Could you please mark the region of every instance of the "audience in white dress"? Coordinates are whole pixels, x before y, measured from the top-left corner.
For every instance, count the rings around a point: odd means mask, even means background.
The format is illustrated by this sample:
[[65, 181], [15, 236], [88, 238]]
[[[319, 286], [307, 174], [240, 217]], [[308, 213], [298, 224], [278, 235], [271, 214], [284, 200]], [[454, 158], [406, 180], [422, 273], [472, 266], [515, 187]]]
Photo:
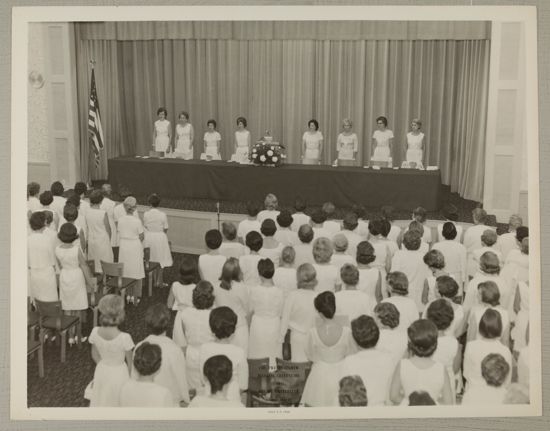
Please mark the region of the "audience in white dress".
[[237, 233], [238, 240], [245, 244], [246, 237], [249, 232], [252, 231], [260, 232], [261, 223], [258, 221], [257, 216], [260, 210], [260, 207], [258, 203], [252, 201], [247, 203], [247, 218], [241, 221], [238, 226]]
[[419, 318], [419, 313], [415, 301], [409, 297], [408, 282], [407, 276], [401, 272], [396, 271], [388, 274], [387, 277], [387, 281], [390, 291], [391, 296], [381, 301], [393, 304], [399, 310], [399, 330], [406, 330], [415, 321]]
[[490, 353], [481, 361], [481, 374], [485, 383], [470, 386], [465, 392], [462, 401], [462, 405], [470, 405], [474, 406], [485, 405], [494, 405], [505, 404], [508, 390], [506, 383], [508, 377], [511, 373], [511, 366], [503, 356], [497, 353]]
[[451, 204], [446, 204], [442, 210], [442, 214], [446, 221], [437, 225], [437, 241], [440, 242], [445, 239], [450, 239], [443, 236], [443, 228], [446, 223], [451, 223], [454, 227], [456, 231], [456, 234], [454, 238], [452, 238], [455, 242], [462, 243], [463, 230], [462, 226], [456, 223], [458, 220], [458, 210], [456, 206]]
[[226, 260], [226, 256], [220, 254], [219, 249], [222, 243], [222, 235], [217, 229], [211, 229], [205, 233], [205, 241], [208, 252], [199, 256], [198, 266], [201, 279], [208, 281], [213, 285], [217, 284], [224, 264]]
[[295, 212], [292, 215], [293, 220], [291, 226], [291, 230], [298, 233], [299, 228], [303, 225], [310, 225], [310, 216], [304, 213], [307, 207], [305, 200], [300, 197], [295, 198], [294, 208]]
[[315, 239], [313, 243], [312, 252], [315, 263], [313, 265], [317, 275], [318, 283], [315, 290], [318, 294], [324, 291], [330, 291], [334, 292], [339, 288], [340, 280], [338, 268], [330, 263], [333, 250], [331, 241], [328, 238], [323, 237]]
[[333, 238], [332, 243], [334, 247], [334, 253], [332, 254], [330, 263], [339, 269], [346, 263], [352, 264], [356, 263], [354, 259], [351, 255], [347, 253], [348, 243], [347, 238], [342, 234], [336, 234]]
[[382, 278], [381, 269], [371, 266], [375, 259], [374, 249], [368, 241], [361, 241], [357, 247], [356, 260], [359, 273], [359, 279], [358, 290], [365, 292], [370, 297], [372, 301], [380, 302], [384, 298], [388, 296], [386, 285], [386, 280]]
[[260, 283], [260, 278], [258, 272], [258, 262], [263, 258], [259, 253], [263, 245], [263, 240], [261, 234], [256, 231], [251, 231], [246, 236], [246, 245], [250, 252], [244, 255], [239, 258], [239, 263], [243, 276], [243, 282], [247, 285], [256, 285]]
[[275, 222], [277, 217], [280, 213], [277, 208], [278, 208], [278, 201], [275, 195], [270, 193], [266, 197], [264, 201], [264, 208], [266, 209], [260, 211], [257, 216], [257, 220], [259, 221], [260, 225], [264, 220], [269, 219], [273, 220]]
[[174, 311], [182, 310], [187, 307], [192, 307], [193, 305], [192, 299], [193, 291], [199, 278], [196, 260], [189, 256], [183, 256], [179, 269], [179, 279], [173, 282], [168, 295], [167, 306]]
[[432, 249], [440, 251], [443, 254], [445, 262], [445, 271], [455, 279], [459, 287], [459, 293], [462, 294], [464, 287], [464, 285], [467, 281], [467, 252], [465, 247], [460, 242], [456, 241], [457, 233], [456, 225], [450, 222], [443, 223], [442, 232], [443, 240], [434, 244]]
[[[519, 215], [515, 214], [510, 216], [508, 228], [508, 231], [498, 237], [497, 246], [501, 253], [504, 261], [506, 260], [510, 251], [519, 249], [517, 234], [517, 229], [523, 226], [523, 220]], [[521, 239], [518, 241], [521, 242]]]
[[399, 329], [400, 317], [400, 312], [394, 304], [389, 302], [381, 302], [375, 306], [374, 315], [376, 322], [380, 330], [380, 334], [376, 349], [389, 353], [392, 359], [394, 368], [400, 360], [404, 358], [406, 354], [408, 345], [408, 340], [406, 331]]
[[295, 266], [298, 267], [305, 263], [309, 263], [313, 265], [314, 261], [312, 249], [312, 242], [314, 234], [312, 229], [310, 225], [303, 225], [299, 228], [298, 233], [299, 243], [295, 245], [294, 249], [295, 251]]
[[335, 293], [336, 301], [336, 315], [341, 316], [347, 316], [348, 323], [362, 315], [368, 315], [372, 316], [376, 302], [364, 292], [357, 289], [359, 281], [359, 271], [355, 265], [345, 264], [340, 271], [340, 275], [342, 282], [342, 290]]
[[269, 258], [277, 268], [279, 266], [280, 256], [284, 245], [278, 242], [274, 237], [277, 230], [276, 224], [274, 220], [268, 218], [262, 222], [261, 228], [261, 232], [263, 236], [263, 243], [262, 248], [257, 252], [261, 257]]
[[326, 220], [326, 214], [321, 210], [317, 210], [312, 213], [311, 218], [311, 223], [314, 234], [314, 239], [323, 238], [332, 238], [333, 234], [323, 226]]
[[275, 269], [273, 280], [275, 286], [282, 290], [285, 300], [289, 293], [297, 289], [296, 269], [294, 265], [295, 261], [295, 253], [294, 248], [290, 246], [287, 246], [283, 248], [281, 255], [280, 266]]
[[275, 240], [284, 246], [295, 246], [299, 241], [298, 237], [297, 232], [291, 229], [291, 226], [293, 222], [293, 217], [289, 210], [282, 210], [279, 214], [276, 219], [278, 227], [274, 237]]
[[334, 204], [331, 202], [325, 202], [322, 206], [322, 210], [325, 214], [327, 218], [323, 225], [324, 228], [333, 234], [333, 236], [337, 234], [342, 229], [342, 225], [340, 221], [335, 220], [335, 213], [336, 209]]
[[223, 222], [221, 228], [222, 226], [222, 232], [223, 238], [222, 243], [219, 248], [219, 254], [228, 258], [232, 257], [237, 259], [244, 255], [248, 253], [246, 246], [241, 243], [237, 241], [237, 230], [234, 224], [229, 222]]
[[364, 239], [359, 235], [355, 231], [358, 225], [358, 220], [356, 214], [352, 212], [348, 212], [344, 217], [342, 225], [343, 225], [343, 229], [339, 232], [344, 235], [347, 239], [348, 243], [347, 253], [351, 255], [354, 259], [356, 257], [357, 245]]

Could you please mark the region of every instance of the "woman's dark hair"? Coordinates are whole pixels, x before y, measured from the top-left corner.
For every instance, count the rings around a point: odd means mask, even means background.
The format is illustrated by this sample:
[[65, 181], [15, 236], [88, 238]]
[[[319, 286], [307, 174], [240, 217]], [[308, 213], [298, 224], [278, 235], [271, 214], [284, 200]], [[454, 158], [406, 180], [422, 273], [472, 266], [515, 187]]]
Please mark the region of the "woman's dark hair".
[[442, 211], [442, 214], [445, 219], [453, 221], [458, 221], [458, 209], [455, 205], [451, 204], [446, 204], [448, 205], [445, 205]]
[[358, 219], [356, 214], [352, 212], [347, 212], [349, 213], [346, 213], [343, 219], [343, 229], [348, 230], [352, 231], [356, 229], [358, 225]]
[[212, 229], [208, 231], [207, 231], [205, 235], [205, 242], [209, 250], [216, 250], [221, 246], [222, 242], [222, 236], [220, 232], [216, 229]]
[[501, 338], [503, 328], [501, 315], [497, 310], [491, 309], [487, 309], [482, 316], [479, 325], [479, 333], [485, 338], [490, 339]]
[[357, 375], [352, 376], [346, 376], [341, 379], [339, 383], [339, 391], [338, 398], [340, 407], [354, 407], [367, 406], [368, 402], [366, 389], [363, 381], [361, 377]]
[[456, 238], [457, 234], [457, 230], [455, 224], [451, 222], [445, 222], [443, 225], [442, 229], [442, 233], [443, 237], [447, 240], [453, 240]]
[[365, 218], [366, 214], [366, 209], [363, 205], [357, 204], [353, 204], [351, 208], [351, 211], [355, 213], [357, 215], [358, 219], [362, 219]]
[[161, 201], [159, 196], [155, 193], [152, 193], [148, 198], [148, 203], [154, 208], [158, 207]]
[[436, 249], [432, 249], [425, 254], [423, 258], [424, 263], [430, 268], [438, 269], [441, 270], [445, 267], [445, 263], [444, 256], [440, 251]]
[[179, 269], [179, 279], [180, 283], [185, 285], [190, 284], [196, 283], [199, 279], [198, 274], [198, 269], [196, 260], [190, 257], [191, 256], [183, 255], [181, 263]]
[[504, 383], [510, 371], [510, 366], [506, 360], [502, 355], [495, 353], [490, 353], [481, 361], [481, 372], [482, 376], [488, 385], [494, 387], [501, 387]]
[[233, 280], [234, 281], [242, 281], [242, 273], [239, 264], [239, 260], [233, 257], [228, 258], [223, 266], [220, 278], [220, 287], [226, 290], [231, 290]]
[[30, 226], [33, 231], [37, 231], [43, 228], [44, 228], [46, 220], [46, 216], [45, 212], [41, 211], [37, 211], [37, 212], [32, 213], [30, 218], [29, 221]]
[[383, 218], [391, 223], [393, 220], [394, 222], [394, 210], [393, 206], [382, 206], [381, 209], [381, 213]]
[[197, 284], [193, 290], [192, 297], [192, 302], [194, 307], [199, 310], [204, 309], [208, 309], [212, 307], [215, 299], [214, 294], [213, 287], [211, 283], [205, 280], [200, 280]]
[[358, 285], [359, 279], [359, 273], [358, 269], [355, 265], [347, 263], [343, 265], [340, 270], [340, 277], [343, 283], [347, 285], [354, 286]]
[[436, 287], [440, 295], [443, 297], [451, 299], [455, 298], [458, 292], [459, 288], [458, 284], [455, 279], [450, 276], [446, 275], [442, 275], [436, 278]]
[[408, 229], [410, 231], [415, 231], [422, 237], [424, 233], [425, 229], [424, 230], [424, 225], [420, 222], [416, 220], [412, 220], [409, 224]]
[[451, 305], [448, 300], [442, 298], [434, 301], [430, 304], [427, 310], [427, 318], [434, 323], [439, 331], [443, 331], [449, 328], [454, 318], [454, 311]]
[[222, 306], [213, 309], [210, 313], [209, 320], [210, 329], [217, 339], [226, 339], [233, 335], [235, 331], [238, 319], [237, 315], [230, 307]]
[[76, 206], [74, 207], [78, 208], [80, 207], [81, 199], [79, 194], [74, 193], [66, 199], [66, 204], [70, 204]]
[[372, 263], [376, 259], [375, 252], [374, 248], [370, 242], [366, 241], [362, 241], [357, 245], [356, 254], [356, 259], [357, 263], [366, 265]]
[[380, 116], [376, 118], [376, 119], [377, 124], [378, 122], [382, 122], [386, 128], [388, 125], [388, 121], [386, 117], [384, 116]]
[[523, 239], [527, 237], [529, 237], [529, 228], [524, 226], [521, 226], [516, 229], [516, 238], [518, 242], [522, 242]]
[[69, 203], [68, 203], [64, 206], [63, 211], [63, 215], [64, 219], [68, 222], [74, 222], [78, 217], [79, 212], [76, 206], [73, 205]]
[[369, 233], [373, 236], [377, 236], [381, 234], [383, 229], [382, 222], [383, 221], [379, 218], [375, 217], [375, 218], [369, 221], [368, 229]]
[[336, 309], [335, 297], [334, 293], [329, 291], [325, 291], [316, 296], [314, 300], [314, 305], [316, 310], [323, 315], [326, 319], [333, 319]]
[[494, 307], [498, 306], [500, 303], [500, 292], [497, 284], [493, 281], [487, 280], [489, 281], [482, 282], [478, 284], [478, 292], [480, 292], [480, 298], [482, 302], [491, 306]]
[[250, 201], [246, 203], [247, 213], [250, 217], [256, 217], [257, 215], [260, 211], [261, 207], [259, 203], [255, 201]]
[[366, 315], [362, 315], [351, 321], [352, 337], [360, 348], [367, 349], [375, 347], [379, 340], [380, 332], [375, 320], [371, 317]]
[[183, 115], [188, 121], [190, 117], [188, 112], [184, 111], [181, 111], [178, 116], [178, 118], [182, 116]]
[[91, 193], [89, 198], [91, 206], [92, 205], [100, 205], [104, 198], [103, 192], [102, 194], [101, 190], [93, 190]]
[[160, 369], [162, 362], [162, 352], [160, 346], [145, 341], [137, 347], [134, 353], [133, 364], [140, 376], [149, 376], [155, 374]]
[[71, 223], [64, 223], [61, 227], [58, 234], [58, 237], [60, 241], [66, 244], [70, 244], [74, 242], [79, 236], [77, 230], [77, 228]]
[[39, 184], [35, 182], [32, 182], [27, 185], [27, 192], [28, 196], [36, 196], [40, 191], [40, 186]]
[[166, 305], [162, 303], [158, 303], [153, 305], [148, 308], [145, 314], [145, 323], [150, 333], [154, 335], [160, 335], [166, 332], [170, 326], [171, 316], [170, 310]]
[[87, 185], [83, 182], [76, 182], [74, 187], [74, 191], [76, 195], [81, 196], [81, 195], [86, 193], [87, 191]]
[[311, 220], [316, 224], [320, 224], [324, 223], [327, 219], [327, 215], [320, 209], [316, 209], [312, 214], [311, 216]]
[[216, 121], [213, 119], [211, 119], [207, 121], [207, 126], [211, 124], [213, 125], [214, 129], [216, 129], [217, 125]]
[[39, 200], [41, 204], [41, 205], [46, 206], [50, 205], [53, 201], [53, 195], [51, 191], [43, 191], [39, 196]]
[[420, 357], [430, 357], [435, 351], [437, 347], [438, 337], [438, 330], [434, 323], [426, 319], [419, 319], [411, 324], [407, 330], [408, 336], [408, 347], [410, 352], [414, 355]]
[[428, 392], [424, 391], [413, 391], [409, 396], [409, 406], [425, 406], [436, 405], [436, 403], [432, 398]]
[[298, 236], [301, 242], [306, 244], [311, 243], [312, 239], [313, 241], [314, 233], [312, 227], [309, 225], [304, 224], [300, 226], [298, 232]]
[[390, 302], [380, 302], [375, 306], [374, 311], [377, 317], [383, 325], [393, 329], [397, 328], [399, 325], [400, 317], [400, 313], [396, 306]]
[[211, 393], [214, 394], [222, 390], [224, 386], [230, 382], [233, 375], [233, 366], [231, 361], [226, 355], [218, 355], [208, 358], [205, 362], [203, 368], [203, 373], [210, 384]]
[[317, 120], [313, 119], [312, 119], [308, 121], [308, 127], [313, 123], [315, 127], [315, 130], [318, 130], [319, 128], [319, 124]]
[[274, 264], [272, 260], [268, 258], [264, 258], [266, 259], [260, 259], [257, 266], [258, 271], [259, 275], [263, 278], [269, 279], [273, 279], [272, 278], [274, 274], [275, 268]]
[[235, 240], [235, 239], [237, 235], [237, 229], [233, 223], [229, 222], [223, 222], [222, 225], [222, 234], [227, 240], [231, 241]]
[[389, 221], [385, 219], [381, 219], [381, 233], [384, 238], [388, 238], [387, 237], [391, 231], [391, 226], [392, 228], [390, 221]]
[[55, 196], [62, 196], [64, 192], [64, 188], [62, 183], [58, 181], [54, 181], [56, 182], [53, 182], [50, 189], [51, 193]]
[[157, 116], [162, 112], [164, 112], [166, 118], [168, 115], [168, 113], [166, 108], [164, 107], [159, 107], [157, 110]]
[[407, 248], [405, 249], [413, 251], [419, 249], [421, 244], [421, 236], [417, 231], [413, 230], [408, 230], [404, 235], [403, 240], [403, 245]]
[[406, 296], [408, 293], [408, 285], [409, 285], [407, 276], [403, 272], [395, 271], [387, 274], [386, 278], [387, 282], [390, 287], [392, 294], [396, 294], [402, 296]]
[[247, 127], [247, 122], [246, 118], [245, 118], [241, 116], [236, 119], [236, 124], [242, 123], [245, 128]]
[[307, 206], [307, 204], [305, 200], [301, 197], [296, 197], [295, 200], [294, 205], [294, 209], [298, 212], [304, 212]]
[[246, 246], [252, 251], [257, 252], [263, 247], [263, 239], [261, 235], [261, 234], [256, 231], [251, 231], [246, 235], [245, 242]]
[[269, 237], [273, 236], [275, 233], [277, 229], [274, 220], [267, 218], [262, 222], [260, 231], [264, 236]]
[[421, 223], [424, 223], [426, 220], [427, 216], [427, 212], [425, 208], [422, 207], [418, 207], [413, 210], [413, 215], [415, 220]]
[[277, 217], [277, 222], [279, 226], [283, 228], [287, 228], [291, 226], [293, 222], [293, 218], [292, 215], [289, 210], [281, 210], [278, 216]]

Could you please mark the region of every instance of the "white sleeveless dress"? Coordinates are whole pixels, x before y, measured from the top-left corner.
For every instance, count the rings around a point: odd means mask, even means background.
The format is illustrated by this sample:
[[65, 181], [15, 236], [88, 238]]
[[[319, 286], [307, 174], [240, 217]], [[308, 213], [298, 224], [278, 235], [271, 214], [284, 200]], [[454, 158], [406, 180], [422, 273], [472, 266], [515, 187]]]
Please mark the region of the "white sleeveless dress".
[[106, 212], [103, 210], [94, 208], [90, 208], [86, 213], [85, 217], [88, 228], [88, 259], [94, 260], [95, 268], [95, 272], [102, 272], [100, 261], [110, 262], [114, 261], [110, 238], [105, 228], [104, 219]]
[[80, 247], [74, 244], [69, 248], [58, 246], [55, 251], [56, 256], [61, 265], [60, 278], [60, 296], [63, 310], [84, 310], [88, 308], [88, 302], [87, 293], [84, 275], [79, 265], [78, 255]]
[[172, 256], [170, 250], [168, 238], [163, 229], [168, 229], [168, 223], [166, 214], [156, 208], [152, 208], [143, 214], [145, 231], [145, 245], [150, 248], [150, 260], [153, 262], [159, 262], [162, 268], [168, 267], [172, 266], [173, 262]]
[[429, 368], [421, 369], [414, 365], [410, 359], [402, 359], [401, 364], [400, 373], [401, 381], [405, 396], [401, 405], [408, 405], [410, 394], [416, 391], [423, 391], [428, 392], [433, 400], [437, 403], [442, 394], [444, 383], [444, 378], [446, 371], [444, 365], [440, 362], [435, 361]]
[[193, 151], [191, 147], [191, 133], [192, 127], [190, 123], [188, 123], [183, 126], [178, 123], [175, 128], [176, 134], [176, 141], [175, 152], [182, 155], [184, 160], [189, 160], [193, 159]]
[[392, 131], [388, 129], [384, 131], [376, 130], [373, 135], [373, 137], [376, 141], [376, 145], [372, 159], [374, 161], [387, 161], [391, 156], [389, 145], [389, 140], [395, 136]]
[[249, 156], [249, 147], [248, 145], [250, 133], [247, 129], [242, 131], [237, 130], [235, 133], [235, 138], [237, 145], [236, 151], [235, 155], [238, 162], [242, 163], [247, 161]]
[[424, 133], [420, 132], [417, 136], [411, 132], [406, 134], [407, 140], [407, 146], [408, 146], [406, 154], [406, 158], [407, 162], [414, 162], [418, 164], [422, 164], [423, 153], [422, 146], [424, 137]]
[[[220, 160], [221, 158], [218, 152], [218, 145], [217, 143], [221, 141], [221, 135], [216, 131], [212, 132], [205, 132], [204, 136], [204, 140], [206, 143], [206, 147], [205, 152], [206, 156], [211, 156], [215, 160]], [[221, 142], [220, 144], [220, 152], [221, 150]]]
[[349, 135], [345, 135], [344, 133], [339, 133], [337, 140], [337, 144], [338, 160], [355, 160], [355, 154], [358, 150], [358, 141], [357, 136], [354, 132]]
[[160, 152], [167, 152], [169, 145], [169, 136], [170, 122], [167, 120], [157, 120], [154, 124], [155, 129], [156, 133], [154, 147], [155, 147], [155, 151]]
[[303, 135], [303, 140], [306, 144], [305, 151], [303, 157], [303, 164], [319, 164], [320, 148], [320, 143], [323, 139], [323, 135], [319, 130], [314, 133], [310, 133], [309, 131], [305, 131]]
[[29, 282], [29, 290], [28, 295], [38, 300], [47, 302], [58, 300], [57, 285], [55, 270], [54, 240], [44, 232], [33, 232], [29, 235], [27, 240], [28, 254]]
[[119, 262], [124, 263], [123, 274], [124, 277], [139, 280], [145, 277], [143, 255], [143, 246], [138, 236], [144, 232], [141, 220], [131, 215], [125, 215], [118, 220], [118, 232], [120, 240], [119, 258]]

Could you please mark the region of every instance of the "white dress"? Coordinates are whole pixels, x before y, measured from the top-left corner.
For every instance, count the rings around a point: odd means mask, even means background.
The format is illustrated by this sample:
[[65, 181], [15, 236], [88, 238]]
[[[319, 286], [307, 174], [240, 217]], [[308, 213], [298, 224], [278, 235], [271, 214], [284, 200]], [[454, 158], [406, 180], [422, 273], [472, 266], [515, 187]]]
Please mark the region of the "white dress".
[[285, 298], [289, 295], [290, 292], [295, 291], [297, 287], [296, 268], [279, 267], [276, 268], [274, 273], [273, 280], [275, 286], [282, 290]]
[[376, 287], [379, 280], [382, 281], [380, 270], [377, 268], [371, 267], [366, 268], [358, 268], [359, 274], [359, 282], [357, 286], [357, 290], [361, 291], [367, 294], [371, 300], [376, 301]]
[[172, 266], [173, 262], [167, 235], [163, 230], [168, 229], [168, 223], [166, 214], [155, 208], [153, 208], [143, 213], [145, 233], [145, 245], [150, 248], [150, 261], [160, 263], [161, 267], [163, 268]]
[[404, 391], [405, 397], [401, 405], [408, 405], [409, 395], [416, 391], [426, 391], [436, 403], [441, 397], [444, 385], [445, 371], [443, 364], [434, 360], [430, 367], [424, 369], [418, 368], [409, 358], [401, 360], [400, 374], [402, 387]]
[[275, 358], [282, 358], [282, 346], [279, 340], [283, 302], [283, 292], [275, 286], [268, 286], [257, 285], [250, 287], [249, 291], [250, 311], [253, 313], [250, 325], [249, 341], [248, 358], [253, 359], [269, 358], [271, 367], [275, 365]]
[[414, 299], [419, 312], [423, 311], [425, 306], [422, 300], [422, 295], [425, 279], [431, 276], [431, 272], [423, 260], [424, 254], [419, 250], [410, 251], [412, 250], [403, 249], [396, 252], [392, 260], [391, 271], [399, 271], [404, 273], [407, 277], [409, 283], [408, 288], [408, 294], [410, 298]]
[[57, 285], [55, 270], [56, 264], [54, 250], [54, 243], [50, 236], [44, 232], [33, 231], [27, 238], [28, 263], [29, 273], [28, 294], [37, 300], [49, 302], [58, 300]]
[[142, 407], [146, 408], [161, 407], [179, 407], [179, 403], [176, 405], [169, 390], [163, 386], [151, 381], [137, 381], [129, 378], [123, 385], [120, 392], [120, 407]]
[[407, 332], [397, 329], [398, 328], [393, 329], [381, 328], [378, 342], [376, 345], [376, 349], [391, 354], [392, 359], [393, 370], [402, 358], [403, 360], [408, 348], [408, 339]]
[[94, 327], [88, 339], [89, 343], [95, 345], [99, 353], [101, 360], [97, 363], [94, 374], [90, 403], [90, 407], [118, 407], [120, 404], [120, 391], [122, 386], [129, 378], [128, 366], [125, 362], [125, 356], [127, 352], [133, 349], [134, 345], [131, 336], [127, 333], [121, 332], [113, 339], [107, 340], [100, 336], [98, 332], [99, 327]]
[[88, 307], [88, 302], [85, 278], [82, 269], [80, 268], [78, 255], [81, 248], [77, 245], [73, 245], [69, 248], [58, 246], [56, 249], [55, 254], [61, 265], [61, 269], [59, 281], [60, 283], [60, 296], [63, 310], [86, 310]]
[[305, 151], [303, 157], [303, 164], [318, 164], [320, 155], [320, 143], [323, 139], [323, 134], [319, 131], [312, 133], [306, 131], [303, 135], [303, 141], [305, 141]]
[[[467, 390], [469, 386], [484, 385], [485, 381], [481, 372], [481, 364], [483, 360], [488, 354], [495, 353], [502, 355], [512, 370], [512, 354], [508, 347], [504, 346], [499, 339], [477, 339], [466, 343], [466, 348], [464, 353], [463, 370], [463, 374], [468, 383]], [[511, 380], [511, 376], [512, 372], [510, 372], [505, 382], [506, 386]]]
[[284, 245], [279, 243], [275, 248], [266, 248], [264, 247], [259, 250], [258, 253], [263, 258], [269, 258], [273, 263], [275, 267], [278, 267], [280, 262], [281, 254], [284, 247]]
[[515, 324], [511, 334], [514, 341], [514, 350], [518, 351], [527, 346], [527, 334], [526, 336], [529, 320], [529, 285], [525, 282], [522, 281], [518, 283], [518, 288], [520, 299], [520, 308], [516, 316]]
[[143, 255], [143, 245], [139, 238], [140, 234], [144, 233], [143, 227], [140, 219], [131, 215], [127, 215], [120, 218], [118, 222], [119, 246], [119, 262], [124, 263], [123, 277], [140, 280], [145, 277]]
[[306, 347], [306, 355], [313, 364], [309, 375], [305, 384], [300, 404], [316, 407], [329, 406], [335, 406], [335, 400], [334, 394], [338, 392], [339, 377], [341, 376], [344, 362], [344, 358], [348, 355], [350, 348], [350, 329], [343, 326], [341, 335], [338, 341], [331, 346], [327, 346], [319, 337], [317, 327], [313, 327], [309, 332]]
[[403, 331], [407, 331], [408, 327], [415, 321], [419, 319], [419, 313], [414, 300], [409, 297], [396, 295], [385, 299], [381, 302], [387, 302], [391, 303], [398, 309], [399, 313], [399, 324], [397, 328]]
[[243, 274], [243, 282], [247, 285], [251, 285], [249, 286], [260, 284], [260, 278], [257, 267], [260, 260], [263, 259], [263, 256], [256, 254], [250, 254], [239, 257], [239, 265]]
[[335, 292], [336, 288], [336, 285], [341, 283], [338, 268], [330, 264], [320, 264], [314, 263], [313, 266], [316, 272], [316, 276], [318, 283], [314, 290], [318, 294], [327, 291]]
[[[205, 132], [204, 136], [204, 140], [206, 144], [205, 152], [206, 156], [211, 156], [215, 160], [222, 160], [218, 152], [218, 144], [221, 140], [221, 135], [216, 131], [212, 132]], [[221, 147], [220, 150], [221, 152]]]
[[248, 352], [248, 339], [249, 335], [248, 330], [248, 323], [247, 318], [249, 306], [249, 296], [247, 286], [241, 282], [233, 281], [231, 284], [231, 289], [227, 290], [221, 287], [220, 284], [214, 285], [215, 307], [226, 306], [232, 309], [237, 315], [237, 323], [235, 332], [232, 338], [231, 343], [242, 348], [244, 352]]
[[102, 272], [100, 261], [110, 262], [114, 261], [110, 238], [105, 228], [104, 221], [106, 212], [103, 210], [94, 208], [90, 208], [85, 215], [88, 228], [88, 259], [94, 260], [95, 268], [95, 272]]
[[261, 223], [257, 220], [249, 220], [248, 218], [241, 221], [238, 226], [237, 233], [238, 238], [241, 238], [243, 242], [245, 242], [247, 234], [252, 231], [260, 232], [261, 227]]
[[337, 144], [338, 160], [355, 160], [355, 154], [358, 150], [358, 139], [356, 134], [354, 133], [347, 135], [343, 133], [339, 133], [337, 140]]
[[290, 328], [290, 336], [291, 358], [292, 362], [304, 362], [308, 361], [305, 351], [309, 331], [314, 327], [317, 312], [314, 306], [314, 301], [316, 294], [314, 291], [306, 289], [298, 289], [290, 293], [285, 300], [282, 315], [279, 342], [283, 343], [286, 333]]
[[169, 147], [170, 140], [169, 138], [170, 122], [167, 120], [156, 120], [154, 124], [155, 129], [156, 133], [154, 145], [155, 151], [160, 152], [167, 152]]
[[219, 279], [221, 275], [223, 267], [226, 261], [226, 257], [222, 255], [216, 254], [212, 255], [208, 254], [203, 254], [199, 256], [198, 265], [200, 274], [202, 279], [210, 282], [213, 286], [219, 284]]
[[236, 241], [230, 241], [226, 242], [222, 242], [222, 243], [218, 250], [220, 255], [222, 255], [227, 258], [231, 257], [238, 258], [244, 255], [249, 253], [248, 248], [244, 245]]
[[423, 154], [423, 145], [424, 133], [420, 132], [417, 135], [411, 132], [406, 134], [407, 142], [407, 147], [406, 158], [407, 162], [415, 162], [417, 165], [422, 164]]
[[376, 302], [371, 299], [366, 293], [358, 290], [341, 290], [335, 294], [336, 302], [336, 315], [343, 315], [347, 317], [349, 322], [362, 315], [367, 315], [372, 316]]
[[247, 129], [240, 131], [239, 130], [235, 131], [235, 139], [237, 146], [235, 155], [238, 162], [242, 163], [247, 161], [249, 156], [249, 147], [250, 133]]
[[174, 281], [171, 287], [171, 291], [174, 297], [174, 303], [172, 307], [174, 311], [182, 310], [187, 307], [193, 307], [192, 298], [193, 291], [197, 284], [192, 283], [184, 285], [178, 281]]
[[192, 127], [190, 123], [188, 123], [183, 126], [178, 123], [175, 128], [176, 136], [176, 141], [175, 152], [180, 153], [185, 160], [189, 160], [193, 159], [193, 150], [191, 147], [191, 135]]
[[393, 131], [387, 129], [383, 131], [377, 130], [373, 133], [373, 138], [376, 142], [372, 159], [374, 161], [387, 161], [391, 156], [389, 144], [390, 139], [394, 137]]

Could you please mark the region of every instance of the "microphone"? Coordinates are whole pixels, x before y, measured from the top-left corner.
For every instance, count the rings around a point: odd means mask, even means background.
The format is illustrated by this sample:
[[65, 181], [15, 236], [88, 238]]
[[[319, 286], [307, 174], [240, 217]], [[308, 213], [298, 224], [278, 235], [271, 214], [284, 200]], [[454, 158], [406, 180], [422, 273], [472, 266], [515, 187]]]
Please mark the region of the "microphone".
[[217, 225], [219, 231], [220, 229], [220, 202], [218, 201], [216, 202], [217, 218]]

